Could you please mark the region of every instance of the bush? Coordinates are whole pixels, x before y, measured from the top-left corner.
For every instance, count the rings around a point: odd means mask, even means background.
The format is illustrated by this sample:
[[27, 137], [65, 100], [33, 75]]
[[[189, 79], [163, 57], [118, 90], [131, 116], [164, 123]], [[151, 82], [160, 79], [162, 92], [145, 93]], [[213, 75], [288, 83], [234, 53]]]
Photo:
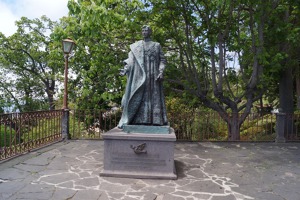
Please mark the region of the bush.
[[181, 140], [199, 141], [208, 140], [225, 140], [227, 137], [227, 128], [226, 124], [220, 117], [216, 112], [199, 107], [195, 108], [188, 105], [179, 98], [166, 98], [166, 105], [167, 109], [168, 119], [172, 128], [174, 128], [177, 138]]
[[244, 122], [241, 127], [240, 132], [241, 140], [250, 141], [267, 141], [274, 140], [275, 136], [276, 116], [271, 114], [266, 114], [268, 115], [254, 117], [250, 118], [252, 120], [246, 121]]
[[12, 129], [8, 127], [3, 126], [5, 125], [0, 125], [1, 126], [0, 131], [0, 147], [9, 146], [10, 146], [12, 142], [11, 140], [13, 140], [15, 136], [15, 130]]

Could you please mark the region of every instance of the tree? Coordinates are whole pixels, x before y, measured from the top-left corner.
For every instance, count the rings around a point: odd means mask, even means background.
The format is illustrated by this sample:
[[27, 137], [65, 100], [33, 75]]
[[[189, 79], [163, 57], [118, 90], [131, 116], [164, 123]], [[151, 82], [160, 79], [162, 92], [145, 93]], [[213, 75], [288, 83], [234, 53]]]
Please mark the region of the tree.
[[286, 127], [285, 131], [289, 131], [292, 130], [293, 121], [291, 116], [299, 103], [300, 98], [299, 79], [299, 53], [300, 31], [299, 25], [300, 25], [299, 17], [300, 11], [300, 5], [298, 1], [279, 1], [273, 4], [272, 15], [270, 15], [267, 26], [268, 28], [266, 38], [266, 48], [269, 49], [269, 55], [270, 61], [267, 67], [269, 69], [267, 75], [269, 79], [273, 79], [274, 84], [273, 90], [271, 90], [271, 95], [276, 97], [279, 92], [279, 105], [280, 111], [287, 114], [286, 119], [280, 118], [278, 122]]
[[[170, 73], [166, 75], [170, 83], [176, 84], [176, 90], [184, 89], [195, 96], [206, 106], [216, 111], [228, 123], [229, 140], [239, 140], [239, 128], [250, 112], [254, 102], [260, 99], [265, 89], [263, 73], [263, 68], [266, 63], [266, 52], [264, 44], [266, 27], [265, 22], [272, 9], [272, 1], [266, 1], [262, 3], [242, 0], [238, 1], [207, 1], [185, 0], [175, 1], [155, 0], [143, 1], [144, 6], [138, 1], [96, 1], [88, 0], [84, 1], [69, 1], [70, 17], [66, 19], [65, 23], [57, 35], [72, 35], [77, 41], [78, 47], [74, 61], [74, 69], [78, 75], [74, 80], [73, 91], [77, 91], [75, 98], [85, 102], [90, 102], [91, 107], [107, 105], [110, 100], [120, 101], [123, 80], [116, 76], [118, 70], [121, 66], [120, 61], [124, 59], [128, 50], [128, 45], [136, 40], [137, 31], [142, 23], [149, 24], [154, 28], [154, 37], [164, 46], [168, 56], [169, 66], [168, 72], [182, 71], [176, 75]], [[229, 66], [234, 62], [238, 65]]]
[[[228, 140], [239, 140], [239, 133], [240, 127], [250, 112], [254, 102], [261, 97], [263, 90], [262, 78], [264, 61], [265, 57], [264, 50], [264, 42], [265, 16], [268, 12], [269, 2], [258, 4], [252, 1], [208, 1], [183, 0], [179, 1], [148, 1], [152, 8], [149, 12], [150, 19], [154, 19], [153, 24], [163, 33], [165, 41], [170, 41], [168, 45], [173, 48], [166, 50], [171, 52], [175, 55], [171, 61], [180, 70], [184, 76], [183, 81], [179, 79], [173, 79], [172, 81], [183, 86], [188, 91], [196, 97], [206, 106], [218, 112], [223, 119], [228, 125]], [[235, 63], [239, 65], [229, 66]]]
[[[224, 1], [216, 0], [211, 1], [185, 0], [170, 0], [122, 1], [118, 0], [104, 1], [82, 0], [70, 0], [68, 5], [70, 12], [70, 16], [63, 19], [52, 35], [56, 41], [69, 37], [75, 39], [77, 44], [75, 55], [71, 60], [71, 74], [76, 74], [70, 81], [70, 87], [71, 99], [82, 108], [107, 108], [110, 102], [120, 102], [124, 86], [125, 80], [118, 76], [118, 70], [123, 66], [122, 62], [127, 56], [128, 46], [139, 38], [138, 32], [142, 24], [150, 24], [154, 30], [154, 39], [161, 43], [168, 57], [167, 80], [167, 85], [176, 87], [174, 89], [189, 97], [188, 92], [199, 100], [204, 105], [218, 112], [223, 119], [228, 125], [229, 140], [239, 140], [239, 131], [242, 124], [251, 111], [254, 102], [261, 98], [263, 94], [273, 90], [270, 86], [275, 88], [278, 78], [271, 75], [278, 74], [283, 67], [291, 64], [295, 56], [299, 32], [297, 28], [299, 8], [297, 1], [270, 1], [228, 0]], [[294, 48], [284, 48], [284, 45], [272, 45], [281, 40], [273, 33], [277, 29], [288, 30], [284, 37], [296, 42], [290, 42], [288, 46]], [[277, 22], [282, 15], [282, 10], [288, 10], [290, 14], [284, 22], [297, 22], [286, 25]], [[287, 81], [291, 75], [289, 71], [289, 76], [285, 76], [282, 80]], [[293, 59], [287, 60], [287, 54]], [[282, 53], [284, 49], [290, 50]]]
[[57, 44], [51, 38], [50, 34], [56, 24], [44, 15], [39, 19], [33, 19], [33, 20], [23, 17], [18, 21], [16, 23], [18, 28], [16, 33], [6, 38], [2, 33], [0, 36], [0, 46], [1, 64], [4, 68], [3, 70], [11, 75], [10, 85], [13, 84], [14, 92], [10, 89], [11, 97], [20, 93], [22, 93], [23, 99], [17, 98], [13, 98], [15, 105], [24, 105], [23, 109], [19, 107], [20, 111], [26, 111], [34, 109], [32, 106], [33, 101], [39, 100], [40, 101], [48, 100], [48, 108], [51, 110], [55, 109], [54, 98], [56, 90], [56, 82], [60, 73], [62, 72], [63, 60], [59, 58], [61, 54], [61, 47], [57, 49]]
[[53, 34], [57, 38], [63, 39], [65, 37], [70, 37], [76, 41], [76, 50], [70, 65], [71, 74], [77, 74], [70, 78], [70, 100], [74, 102], [77, 107], [81, 109], [99, 109], [108, 108], [111, 102], [120, 103], [124, 91], [125, 79], [119, 76], [119, 71], [123, 66], [123, 60], [127, 57], [127, 53], [129, 48], [129, 44], [136, 40], [137, 33], [141, 28], [140, 24], [136, 23], [137, 12], [142, 4], [138, 1], [121, 1], [117, 0], [109, 1], [103, 1], [81, 0], [77, 1], [71, 0], [68, 5], [70, 13], [69, 17], [63, 18], [60, 26], [56, 28]]

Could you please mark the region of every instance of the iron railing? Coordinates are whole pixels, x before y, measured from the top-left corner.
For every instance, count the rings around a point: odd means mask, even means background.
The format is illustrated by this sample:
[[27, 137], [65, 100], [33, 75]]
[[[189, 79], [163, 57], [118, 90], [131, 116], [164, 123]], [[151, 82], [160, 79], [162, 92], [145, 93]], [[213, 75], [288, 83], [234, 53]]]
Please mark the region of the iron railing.
[[300, 115], [299, 113], [297, 114], [286, 114], [285, 117], [285, 129], [284, 136], [287, 141], [300, 141]]
[[0, 160], [4, 160], [30, 151], [47, 145], [57, 141], [61, 140], [61, 135], [62, 110], [57, 110], [55, 111], [46, 111], [30, 112], [18, 113], [0, 114]]
[[[177, 114], [169, 113], [168, 117], [169, 117], [170, 124], [174, 129], [178, 140], [193, 141], [228, 141], [228, 125], [220, 116], [217, 112], [204, 112], [193, 110], [192, 112]], [[276, 116], [272, 114], [250, 113], [246, 119], [243, 123], [240, 128], [240, 141], [274, 141], [276, 137], [275, 130]]]
[[[228, 124], [221, 118], [217, 112], [200, 112], [196, 110], [192, 112], [186, 113], [182, 113], [179, 115], [169, 113], [168, 117], [172, 127], [175, 129], [177, 140], [198, 141], [228, 141]], [[276, 114], [268, 113], [250, 113], [242, 124], [240, 128], [240, 141], [275, 141], [276, 137]], [[284, 118], [285, 123], [284, 127], [284, 134], [286, 141], [300, 141], [300, 114], [286, 114]], [[241, 116], [242, 112], [238, 115]]]
[[[195, 109], [193, 111], [177, 113], [168, 112], [168, 117], [171, 127], [174, 128], [176, 136], [178, 141], [227, 141], [228, 133], [228, 126], [225, 122], [219, 115], [217, 112], [202, 112]], [[72, 139], [102, 139], [101, 134], [117, 126], [119, 120], [121, 116], [121, 112], [117, 110], [115, 111], [91, 110], [70, 110], [70, 134]], [[276, 135], [276, 115], [269, 113], [250, 113], [240, 128], [240, 141], [275, 141]], [[286, 137], [287, 141], [294, 141], [292, 140], [300, 141], [300, 134], [299, 130], [300, 126], [300, 115], [292, 114], [294, 115], [286, 115], [286, 121], [292, 121], [289, 126], [286, 126]]]
[[[34, 149], [42, 147], [62, 139], [62, 122], [63, 110], [57, 110], [55, 111], [44, 111], [20, 113], [0, 114], [0, 161], [12, 157], [28, 152]], [[228, 126], [220, 116], [215, 112], [202, 112], [195, 110], [194, 111], [175, 113], [168, 113], [168, 117], [171, 127], [173, 127], [178, 141], [227, 141], [228, 133]], [[93, 110], [70, 110], [69, 129], [71, 139], [103, 139], [101, 134], [117, 126], [122, 113], [118, 110], [113, 111]], [[276, 114], [250, 113], [240, 128], [240, 141], [274, 141], [276, 137]], [[288, 141], [300, 141], [300, 114], [290, 114], [285, 116], [285, 139]]]
[[69, 113], [70, 118], [69, 127], [70, 135], [71, 139], [102, 139], [102, 133], [106, 132], [111, 129], [117, 126], [121, 116], [121, 112], [119, 110], [113, 111], [114, 110], [109, 111], [101, 110], [70, 110], [70, 115]]

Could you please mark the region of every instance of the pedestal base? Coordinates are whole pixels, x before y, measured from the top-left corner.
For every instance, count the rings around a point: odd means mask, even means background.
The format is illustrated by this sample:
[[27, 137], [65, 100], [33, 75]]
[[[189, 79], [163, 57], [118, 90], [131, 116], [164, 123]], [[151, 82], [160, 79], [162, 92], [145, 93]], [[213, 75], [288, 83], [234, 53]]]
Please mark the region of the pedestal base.
[[177, 179], [174, 161], [174, 143], [176, 140], [176, 136], [172, 127], [169, 134], [159, 134], [127, 133], [120, 129], [115, 128], [102, 135], [104, 140], [104, 164], [103, 171], [99, 174], [102, 176], [124, 177], [131, 178], [145, 178], [168, 179]]

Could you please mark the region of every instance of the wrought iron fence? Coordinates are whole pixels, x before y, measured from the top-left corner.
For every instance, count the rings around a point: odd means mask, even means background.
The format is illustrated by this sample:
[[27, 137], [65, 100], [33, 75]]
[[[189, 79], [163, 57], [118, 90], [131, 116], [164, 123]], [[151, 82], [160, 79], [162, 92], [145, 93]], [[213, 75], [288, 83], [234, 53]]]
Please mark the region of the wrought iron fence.
[[[204, 112], [193, 110], [192, 112], [176, 114], [169, 113], [169, 118], [170, 124], [174, 129], [178, 140], [195, 141], [228, 141], [228, 126], [226, 122], [221, 118], [217, 112]], [[267, 114], [251, 113], [247, 117], [243, 124], [241, 125], [240, 130], [240, 141], [274, 141], [276, 136], [275, 131], [276, 116], [271, 114]]]
[[102, 139], [102, 133], [106, 132], [111, 129], [117, 126], [121, 116], [121, 111], [119, 110], [112, 110], [108, 111], [102, 110], [70, 110], [70, 115], [69, 113], [70, 118], [69, 127], [70, 135], [71, 139]]
[[34, 149], [42, 147], [54, 142], [61, 140], [61, 122], [63, 112], [60, 109], [55, 111], [46, 111], [30, 112], [18, 113], [0, 114], [0, 160], [2, 160], [22, 154], [30, 151]]
[[[22, 154], [36, 148], [39, 148], [62, 139], [62, 122], [63, 110], [55, 111], [44, 111], [20, 113], [0, 114], [0, 160], [2, 160]], [[228, 126], [220, 116], [215, 112], [201, 112], [197, 110], [193, 110], [188, 112], [174, 113], [168, 113], [168, 117], [170, 122], [170, 126], [174, 128], [176, 136], [178, 141], [227, 141], [228, 133]], [[70, 110], [69, 128], [71, 139], [101, 139], [103, 133], [117, 126], [121, 116], [121, 110], [115, 110], [107, 111], [99, 110]], [[276, 115], [272, 114], [252, 113], [245, 120], [240, 129], [240, 141], [274, 141], [276, 137]], [[300, 141], [300, 114], [285, 115], [285, 139], [288, 141]]]
[[[228, 133], [228, 126], [225, 122], [219, 115], [217, 112], [201, 112], [196, 109], [192, 111], [177, 113], [168, 112], [168, 117], [171, 127], [173, 127], [178, 141], [227, 141]], [[70, 115], [70, 134], [72, 139], [102, 139], [101, 134], [117, 126], [119, 120], [121, 116], [121, 111], [117, 110], [108, 111], [98, 110], [71, 110]], [[269, 113], [250, 113], [240, 128], [240, 141], [274, 141], [276, 137], [276, 115]], [[300, 141], [300, 134], [299, 130], [300, 126], [300, 115], [293, 114], [293, 115], [286, 115], [286, 121], [292, 121], [291, 125], [286, 127], [286, 137], [287, 141], [295, 140]]]
[[[228, 141], [228, 126], [226, 122], [220, 117], [218, 113], [214, 112], [200, 112], [196, 110], [188, 113], [182, 113], [178, 115], [170, 113], [169, 118], [171, 125], [175, 130], [177, 138], [177, 140], [198, 141]], [[247, 117], [243, 123], [240, 128], [240, 141], [275, 141], [276, 137], [276, 114], [268, 113], [263, 113], [250, 113]], [[284, 119], [285, 123], [284, 127], [284, 134], [286, 141], [300, 141], [300, 114], [286, 114]]]
[[285, 129], [284, 136], [287, 141], [300, 141], [300, 114], [287, 114], [285, 117]]

